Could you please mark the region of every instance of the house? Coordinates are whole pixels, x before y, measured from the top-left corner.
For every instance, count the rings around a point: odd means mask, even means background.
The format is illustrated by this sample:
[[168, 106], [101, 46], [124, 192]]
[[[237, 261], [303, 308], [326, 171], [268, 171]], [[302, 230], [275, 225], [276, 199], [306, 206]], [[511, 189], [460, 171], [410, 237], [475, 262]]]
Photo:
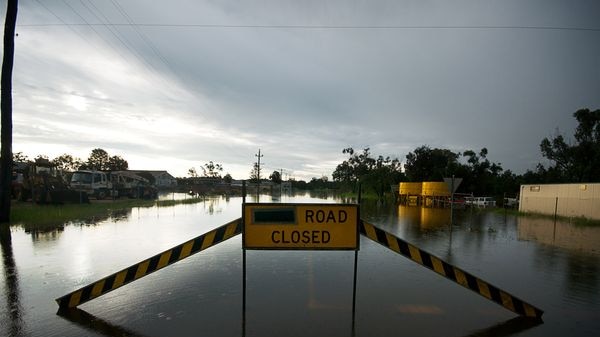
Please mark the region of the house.
[[177, 181], [175, 177], [174, 177], [166, 171], [141, 170], [132, 170], [130, 171], [143, 177], [148, 177], [149, 174], [153, 178], [154, 184], [157, 188], [166, 188], [173, 187], [177, 186]]

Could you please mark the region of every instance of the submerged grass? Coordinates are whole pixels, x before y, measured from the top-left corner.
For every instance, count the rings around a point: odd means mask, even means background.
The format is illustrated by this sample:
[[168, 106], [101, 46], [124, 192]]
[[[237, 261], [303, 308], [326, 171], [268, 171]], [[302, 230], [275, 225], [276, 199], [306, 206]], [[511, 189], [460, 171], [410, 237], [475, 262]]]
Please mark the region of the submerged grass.
[[[555, 216], [552, 214], [544, 214], [532, 212], [522, 212], [517, 209], [513, 209], [495, 208], [494, 212], [500, 213], [504, 213], [517, 216], [522, 216], [534, 218], [549, 219], [554, 220]], [[563, 222], [571, 223], [577, 226], [600, 226], [600, 220], [581, 217], [556, 216], [556, 220]]]
[[202, 198], [191, 198], [182, 200], [152, 200], [132, 199], [97, 201], [93, 201], [88, 204], [41, 205], [28, 202], [19, 202], [13, 203], [11, 211], [11, 219], [10, 224], [21, 224], [38, 226], [63, 224], [72, 221], [80, 221], [84, 222], [91, 219], [100, 218], [108, 218], [124, 210], [139, 207], [169, 207], [181, 204], [190, 204], [202, 202]]

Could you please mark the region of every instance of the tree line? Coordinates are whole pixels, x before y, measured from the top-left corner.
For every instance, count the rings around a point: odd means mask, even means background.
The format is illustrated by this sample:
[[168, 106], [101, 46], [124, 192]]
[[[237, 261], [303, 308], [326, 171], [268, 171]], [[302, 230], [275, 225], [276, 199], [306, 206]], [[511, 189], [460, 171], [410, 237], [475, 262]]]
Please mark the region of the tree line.
[[39, 155], [32, 160], [21, 152], [17, 152], [13, 154], [13, 162], [18, 163], [40, 161], [48, 161], [55, 165], [58, 170], [68, 172], [80, 170], [120, 171], [128, 169], [128, 162], [120, 156], [116, 155], [109, 155], [108, 152], [101, 148], [97, 148], [92, 150], [86, 161], [68, 154], [64, 154], [50, 160], [46, 155]]
[[419, 182], [424, 181], [442, 181], [444, 177], [458, 176], [463, 180], [457, 192], [499, 196], [505, 193], [509, 195], [518, 193], [521, 184], [544, 183], [555, 183], [600, 182], [600, 110], [581, 109], [572, 114], [578, 123], [573, 140], [566, 140], [564, 136], [558, 133], [553, 137], [543, 139], [540, 144], [541, 154], [551, 162], [548, 166], [539, 163], [534, 170], [529, 170], [520, 176], [509, 170], [504, 170], [500, 163], [489, 161], [487, 148], [483, 148], [478, 151], [468, 150], [461, 153], [441, 148], [432, 148], [426, 145], [421, 146], [407, 154], [403, 171], [399, 160], [380, 156], [376, 158], [371, 155], [369, 147], [358, 153], [352, 148], [343, 149], [343, 153], [350, 157], [338, 165], [333, 173], [333, 181], [341, 184], [343, 188], [355, 190], [358, 184], [382, 197], [390, 185], [405, 181]]

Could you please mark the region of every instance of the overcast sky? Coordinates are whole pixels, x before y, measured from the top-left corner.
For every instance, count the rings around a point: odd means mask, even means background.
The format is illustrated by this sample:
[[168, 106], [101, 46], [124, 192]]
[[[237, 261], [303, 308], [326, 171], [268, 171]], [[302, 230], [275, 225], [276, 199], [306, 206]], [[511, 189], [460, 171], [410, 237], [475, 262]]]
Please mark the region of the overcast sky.
[[[247, 178], [260, 148], [266, 175], [281, 169], [298, 180], [329, 175], [346, 158], [341, 149], [370, 147], [373, 154], [396, 157], [404, 162], [407, 153], [422, 145], [459, 150], [489, 148], [488, 158], [519, 174], [542, 161], [538, 144], [558, 130], [570, 138], [577, 123], [571, 115], [579, 108], [600, 109], [600, 1], [508, 1], [372, 1], [261, 1], [187, 0], [167, 1], [115, 0], [19, 0], [13, 81], [13, 152], [22, 152], [33, 158], [41, 153], [53, 158], [66, 152], [86, 160], [92, 148], [102, 148], [127, 160], [131, 169], [167, 170], [175, 176], [186, 176], [188, 169], [214, 160], [236, 179]], [[2, 0], [2, 19], [6, 10], [6, 0]]]

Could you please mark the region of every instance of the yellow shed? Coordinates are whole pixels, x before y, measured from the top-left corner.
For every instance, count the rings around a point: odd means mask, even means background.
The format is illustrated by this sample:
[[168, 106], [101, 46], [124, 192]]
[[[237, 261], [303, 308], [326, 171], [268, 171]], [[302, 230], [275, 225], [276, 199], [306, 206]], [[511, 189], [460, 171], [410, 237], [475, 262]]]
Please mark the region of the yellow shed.
[[399, 194], [402, 195], [415, 195], [419, 196], [421, 195], [422, 187], [422, 183], [420, 182], [401, 182], [399, 185]]
[[450, 196], [450, 192], [448, 186], [445, 182], [423, 182], [422, 185], [422, 195], [425, 196], [437, 197], [438, 196]]

